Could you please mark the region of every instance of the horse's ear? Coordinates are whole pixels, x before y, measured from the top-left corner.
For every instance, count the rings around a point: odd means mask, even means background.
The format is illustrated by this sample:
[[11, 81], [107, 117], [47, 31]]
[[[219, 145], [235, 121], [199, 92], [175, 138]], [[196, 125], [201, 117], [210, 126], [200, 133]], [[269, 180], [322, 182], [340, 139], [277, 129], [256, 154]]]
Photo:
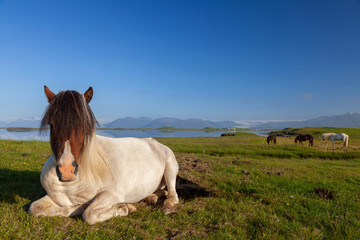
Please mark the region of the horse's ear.
[[47, 97], [49, 103], [56, 95], [50, 90], [49, 89], [46, 85], [44, 86], [45, 94]]
[[88, 104], [91, 100], [93, 96], [93, 91], [92, 87], [89, 87], [89, 88], [84, 94], [85, 99]]

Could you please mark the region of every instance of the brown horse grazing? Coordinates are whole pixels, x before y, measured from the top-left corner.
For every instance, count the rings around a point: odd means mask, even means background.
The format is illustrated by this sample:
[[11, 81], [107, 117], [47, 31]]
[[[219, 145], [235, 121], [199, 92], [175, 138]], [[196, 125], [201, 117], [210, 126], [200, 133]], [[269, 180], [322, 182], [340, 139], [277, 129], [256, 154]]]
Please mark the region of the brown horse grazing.
[[309, 146], [313, 146], [313, 136], [309, 134], [303, 135], [302, 134], [298, 135], [295, 139], [295, 143], [297, 143], [298, 140], [302, 146], [302, 141], [309, 141]]
[[275, 145], [276, 143], [276, 135], [274, 134], [270, 134], [267, 138], [267, 142], [269, 145], [272, 140]]
[[[156, 204], [159, 196], [166, 196], [162, 210], [165, 215], [175, 212], [174, 205], [180, 202], [175, 188], [178, 171], [178, 164], [171, 149], [151, 138], [110, 138], [96, 135], [96, 120], [89, 104], [93, 95], [93, 91], [91, 87], [83, 94], [73, 91], [65, 91], [55, 94], [45, 86], [45, 92], [49, 105], [42, 120], [41, 128], [45, 129], [50, 125], [50, 143], [53, 153], [42, 168], [40, 179], [42, 185], [48, 194], [32, 203], [29, 208], [29, 213], [34, 216], [62, 216], [67, 217], [71, 216], [82, 215], [83, 220], [90, 224], [102, 222], [117, 216], [125, 216], [137, 210], [132, 204], [144, 199], [151, 203]], [[164, 191], [166, 185], [168, 194]]]

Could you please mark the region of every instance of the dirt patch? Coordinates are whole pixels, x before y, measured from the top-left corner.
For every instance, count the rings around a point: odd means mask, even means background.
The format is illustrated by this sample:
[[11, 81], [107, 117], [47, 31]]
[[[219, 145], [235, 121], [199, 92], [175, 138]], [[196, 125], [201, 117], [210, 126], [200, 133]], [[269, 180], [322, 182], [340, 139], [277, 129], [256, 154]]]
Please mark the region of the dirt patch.
[[211, 156], [224, 157], [224, 154], [220, 154], [210, 153], [212, 154], [208, 154]]
[[179, 160], [179, 165], [180, 171], [185, 171], [183, 172], [191, 171], [195, 171], [201, 173], [211, 172], [209, 171], [211, 170], [209, 164], [202, 161], [201, 160], [201, 159], [193, 155], [188, 155], [182, 154], [178, 156], [177, 155], [178, 162]]
[[334, 199], [334, 194], [332, 190], [330, 189], [315, 188], [314, 190], [316, 194], [323, 198], [328, 199]]
[[276, 175], [281, 176], [284, 174], [281, 172], [276, 172], [268, 171], [264, 173], [267, 173], [265, 174], [272, 175]]

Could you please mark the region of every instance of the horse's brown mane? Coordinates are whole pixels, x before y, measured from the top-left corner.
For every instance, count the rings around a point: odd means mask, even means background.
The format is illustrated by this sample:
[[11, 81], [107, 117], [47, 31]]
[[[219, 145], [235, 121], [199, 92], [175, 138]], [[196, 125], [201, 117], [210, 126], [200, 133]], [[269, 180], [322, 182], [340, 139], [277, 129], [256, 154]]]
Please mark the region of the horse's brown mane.
[[47, 130], [50, 124], [51, 132], [50, 140], [54, 153], [58, 147], [56, 143], [57, 141], [62, 142], [70, 138], [71, 133], [77, 136], [83, 134], [85, 142], [93, 135], [97, 121], [91, 109], [81, 94], [75, 91], [61, 91], [51, 100], [43, 116], [40, 127], [41, 130]]

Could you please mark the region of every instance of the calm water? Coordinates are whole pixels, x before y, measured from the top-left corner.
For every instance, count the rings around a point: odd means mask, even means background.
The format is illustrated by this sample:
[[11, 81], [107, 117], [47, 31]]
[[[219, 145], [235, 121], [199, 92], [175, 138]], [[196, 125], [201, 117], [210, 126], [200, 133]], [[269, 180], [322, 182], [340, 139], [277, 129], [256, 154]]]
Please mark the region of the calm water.
[[[99, 135], [116, 138], [125, 137], [135, 137], [139, 138], [150, 137], [156, 138], [157, 137], [174, 137], [178, 138], [185, 137], [217, 137], [221, 135], [224, 131], [209, 132], [201, 131], [184, 131], [166, 132], [155, 130], [97, 130], [97, 134]], [[0, 129], [0, 139], [7, 140], [30, 140], [49, 141], [49, 131], [42, 133], [38, 131], [30, 132], [8, 132], [7, 129]], [[262, 136], [268, 136], [268, 132], [264, 131], [249, 131], [252, 133]]]
[[[117, 138], [124, 137], [136, 137], [140, 138], [147, 137], [215, 137], [220, 136], [223, 132], [215, 132], [193, 131], [186, 131], [164, 132], [156, 130], [149, 130], [145, 131], [141, 130], [97, 130], [97, 134], [104, 136]], [[0, 129], [0, 139], [13, 140], [30, 140], [49, 141], [49, 132], [44, 132], [42, 133], [38, 131], [30, 132], [8, 132], [7, 129]]]

